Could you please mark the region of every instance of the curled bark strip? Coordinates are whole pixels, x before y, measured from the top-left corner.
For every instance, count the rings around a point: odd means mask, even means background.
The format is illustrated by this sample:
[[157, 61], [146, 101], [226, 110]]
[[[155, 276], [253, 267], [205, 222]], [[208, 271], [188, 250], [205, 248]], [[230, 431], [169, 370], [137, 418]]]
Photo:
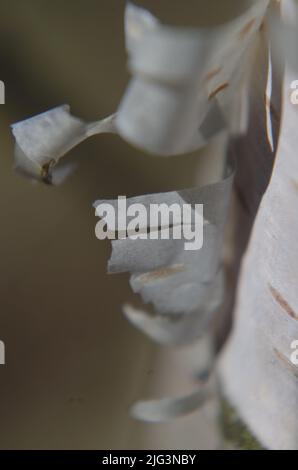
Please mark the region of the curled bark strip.
[[210, 390], [207, 386], [203, 386], [191, 394], [177, 398], [166, 398], [158, 400], [141, 401], [132, 406], [131, 411], [131, 415], [135, 418], [139, 420], [154, 423], [165, 422], [170, 420], [187, 414], [193, 412], [205, 404], [207, 400], [211, 398]]

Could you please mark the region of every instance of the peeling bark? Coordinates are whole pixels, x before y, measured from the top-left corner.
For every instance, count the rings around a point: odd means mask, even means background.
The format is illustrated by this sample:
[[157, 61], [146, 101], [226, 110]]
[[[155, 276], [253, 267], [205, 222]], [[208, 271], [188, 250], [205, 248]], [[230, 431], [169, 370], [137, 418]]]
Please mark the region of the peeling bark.
[[[240, 416], [263, 446], [270, 449], [298, 449], [298, 385], [297, 366], [291, 362], [291, 343], [298, 338], [298, 323], [297, 319], [298, 301], [297, 281], [298, 277], [298, 248], [297, 243], [298, 219], [297, 215], [298, 193], [294, 183], [298, 173], [297, 138], [298, 108], [290, 102], [289, 92], [292, 82], [295, 78], [294, 73], [287, 67], [283, 87], [282, 120], [275, 164], [269, 185], [261, 202], [241, 271], [236, 304], [236, 319], [232, 334], [222, 355], [219, 365], [219, 372], [224, 394], [236, 409]], [[294, 6], [294, 2], [288, 1], [283, 4], [286, 10]]]

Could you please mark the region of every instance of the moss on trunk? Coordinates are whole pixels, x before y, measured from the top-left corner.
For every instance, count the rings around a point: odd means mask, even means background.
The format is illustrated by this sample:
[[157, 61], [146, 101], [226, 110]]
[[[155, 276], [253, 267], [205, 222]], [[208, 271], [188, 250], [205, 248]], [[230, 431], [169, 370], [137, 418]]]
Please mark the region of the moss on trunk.
[[239, 416], [237, 412], [231, 404], [223, 397], [220, 404], [220, 424], [223, 437], [227, 444], [236, 450], [266, 450], [258, 441]]

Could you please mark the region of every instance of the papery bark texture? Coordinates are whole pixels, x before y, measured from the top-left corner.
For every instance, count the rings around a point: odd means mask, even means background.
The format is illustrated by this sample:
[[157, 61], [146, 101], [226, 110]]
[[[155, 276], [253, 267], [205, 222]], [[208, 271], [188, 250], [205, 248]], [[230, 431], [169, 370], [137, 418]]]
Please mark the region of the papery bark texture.
[[282, 120], [275, 164], [270, 183], [261, 202], [242, 267], [237, 297], [234, 329], [221, 358], [219, 365], [219, 372], [225, 396], [235, 407], [241, 417], [264, 447], [271, 449], [298, 449], [298, 368], [291, 360], [293, 351], [291, 345], [298, 337], [298, 247], [297, 242], [298, 220], [298, 181], [297, 136], [298, 108], [290, 102], [291, 84], [295, 77], [291, 69], [287, 67], [283, 87]]

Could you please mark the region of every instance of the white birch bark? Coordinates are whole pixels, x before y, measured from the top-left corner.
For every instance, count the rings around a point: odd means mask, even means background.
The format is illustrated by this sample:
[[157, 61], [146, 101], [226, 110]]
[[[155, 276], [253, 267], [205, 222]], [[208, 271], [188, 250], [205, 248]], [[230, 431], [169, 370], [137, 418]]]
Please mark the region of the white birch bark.
[[[292, 342], [298, 339], [298, 247], [297, 242], [298, 220], [298, 172], [297, 143], [298, 107], [290, 102], [291, 82], [298, 77], [287, 67], [283, 87], [283, 106], [282, 121], [275, 165], [270, 183], [262, 200], [242, 267], [237, 296], [235, 325], [230, 338], [219, 363], [219, 373], [225, 395], [238, 412], [240, 416], [263, 446], [270, 449], [298, 449], [298, 368], [291, 359], [293, 355]], [[285, 8], [294, 7], [294, 3], [290, 1], [283, 4]]]

